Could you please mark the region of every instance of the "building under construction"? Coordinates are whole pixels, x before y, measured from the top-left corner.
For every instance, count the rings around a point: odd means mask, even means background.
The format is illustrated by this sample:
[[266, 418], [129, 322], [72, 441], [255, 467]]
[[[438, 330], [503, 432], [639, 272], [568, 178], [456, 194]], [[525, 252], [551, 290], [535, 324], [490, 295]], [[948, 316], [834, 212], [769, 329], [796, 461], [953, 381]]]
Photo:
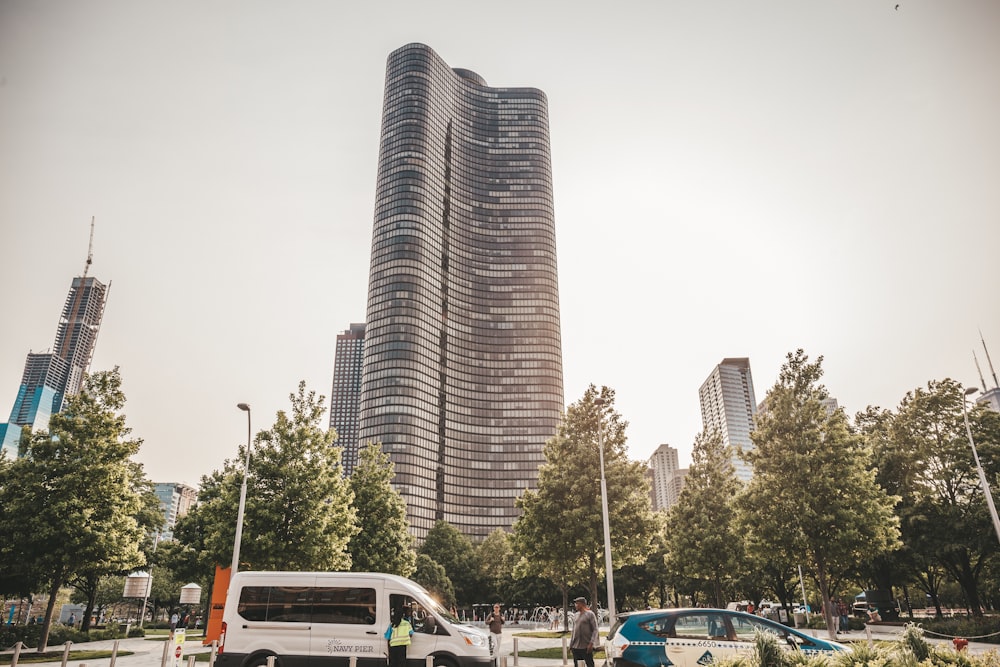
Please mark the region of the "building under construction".
[[23, 426], [30, 426], [35, 430], [47, 429], [50, 416], [61, 411], [65, 399], [79, 392], [82, 386], [93, 355], [110, 286], [87, 275], [92, 261], [93, 219], [91, 225], [90, 245], [83, 275], [74, 278], [58, 323], [54, 346], [50, 351], [39, 353], [29, 351], [18, 393], [7, 424], [0, 424], [0, 455], [18, 455]]

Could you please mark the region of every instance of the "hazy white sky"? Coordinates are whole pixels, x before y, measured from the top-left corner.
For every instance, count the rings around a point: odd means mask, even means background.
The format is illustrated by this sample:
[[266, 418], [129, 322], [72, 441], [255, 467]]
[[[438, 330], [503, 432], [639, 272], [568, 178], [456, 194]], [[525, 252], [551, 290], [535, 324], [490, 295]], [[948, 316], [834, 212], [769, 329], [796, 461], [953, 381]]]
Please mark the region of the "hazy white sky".
[[0, 421], [14, 402], [27, 351], [49, 349], [70, 281], [84, 268], [90, 217], [97, 217], [92, 275], [113, 284], [92, 369], [122, 367], [129, 422], [145, 443], [140, 458], [153, 480], [194, 482], [235, 454], [247, 431], [240, 401], [253, 405], [254, 430], [268, 427], [300, 380], [329, 395], [336, 333], [364, 319], [385, 58], [408, 41], [426, 42], [452, 66], [475, 70], [492, 86], [534, 86], [546, 91], [550, 103], [567, 403], [578, 399], [589, 382], [616, 388], [616, 406], [628, 421], [632, 457], [645, 458], [662, 442], [678, 447], [684, 465], [701, 424], [696, 391], [716, 363], [727, 356], [750, 356], [758, 400], [763, 398], [788, 350], [825, 355], [826, 385], [851, 415], [871, 403], [894, 408], [906, 391], [943, 376], [978, 383], [972, 356], [981, 329], [1000, 363], [996, 264], [1000, 238], [1000, 7], [996, 2], [902, 0], [788, 1], [447, 2], [185, 1], [176, 2], [4, 0], [0, 4], [0, 231], [3, 331], [0, 341]]

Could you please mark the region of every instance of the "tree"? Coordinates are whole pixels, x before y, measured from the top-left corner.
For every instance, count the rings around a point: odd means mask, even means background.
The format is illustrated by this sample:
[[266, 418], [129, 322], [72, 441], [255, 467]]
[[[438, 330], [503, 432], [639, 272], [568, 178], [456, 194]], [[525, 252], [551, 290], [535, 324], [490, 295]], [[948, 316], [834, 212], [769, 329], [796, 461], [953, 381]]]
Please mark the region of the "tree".
[[[340, 449], [333, 445], [334, 434], [321, 428], [325, 397], [306, 391], [305, 382], [300, 382], [297, 393], [290, 394], [291, 415], [279, 410], [273, 427], [257, 434], [249, 468], [247, 497], [240, 560], [255, 569], [292, 570], [347, 570], [352, 561], [346, 545], [357, 530], [350, 486], [340, 472]], [[203, 477], [197, 506], [178, 522], [174, 536], [197, 555], [200, 564], [208, 573], [214, 564], [227, 564], [231, 559], [245, 451], [242, 447], [236, 459], [226, 461], [223, 469]]]
[[[129, 460], [128, 465], [133, 466], [134, 491], [140, 495], [140, 506], [135, 516], [144, 533], [141, 547], [145, 561], [149, 563], [153, 544], [147, 537], [162, 525], [163, 514], [160, 502], [153, 489], [153, 485], [144, 475], [141, 464]], [[97, 597], [100, 591], [100, 584], [110, 575], [120, 578], [125, 576], [133, 569], [131, 565], [115, 571], [110, 571], [107, 566], [100, 563], [81, 563], [80, 568], [70, 580], [76, 591], [83, 594], [85, 607], [81, 623], [81, 630], [85, 632], [90, 629], [95, 608], [98, 603]]]
[[[514, 526], [526, 571], [543, 574], [564, 588], [564, 609], [567, 585], [578, 582], [588, 584], [592, 602], [597, 602], [598, 579], [604, 572], [604, 536], [601, 504], [599, 438], [603, 444], [613, 563], [618, 566], [641, 563], [649, 551], [650, 537], [655, 529], [644, 465], [627, 460], [625, 430], [627, 424], [613, 408], [614, 392], [605, 386], [599, 391], [591, 384], [579, 401], [569, 406], [555, 436], [546, 443], [544, 453], [546, 461], [540, 468], [537, 491], [526, 491], [517, 502], [523, 513]], [[603, 400], [603, 406], [594, 401], [599, 398]]]
[[864, 439], [851, 433], [843, 409], [828, 411], [822, 402], [829, 396], [820, 383], [822, 357], [812, 364], [802, 350], [789, 354], [775, 384], [769, 392], [751, 435], [755, 448], [744, 455], [754, 467], [754, 474], [741, 500], [741, 507], [748, 513], [754, 534], [751, 538], [775, 551], [776, 559], [787, 562], [797, 557], [811, 565], [820, 591], [830, 637], [835, 637], [836, 626], [831, 608], [831, 586], [838, 576], [854, 568], [857, 562], [894, 549], [898, 543], [898, 520], [892, 512], [896, 500], [877, 485], [869, 451]]
[[692, 463], [677, 503], [669, 509], [668, 523], [672, 527], [666, 566], [688, 578], [703, 582], [717, 607], [725, 607], [727, 601], [725, 593], [731, 591], [743, 559], [744, 548], [742, 535], [736, 517], [735, 498], [742, 488], [733, 468], [731, 448], [724, 446], [721, 436], [717, 431], [700, 434], [695, 441], [692, 453]]
[[418, 553], [424, 554], [443, 567], [454, 588], [454, 594], [458, 604], [464, 606], [476, 602], [476, 596], [480, 594], [482, 583], [475, 549], [470, 539], [445, 520], [438, 520], [427, 535]]
[[[929, 382], [926, 389], [920, 388], [908, 393], [901, 402], [893, 423], [892, 433], [894, 449], [914, 453], [910, 473], [900, 481], [904, 502], [900, 510], [908, 545], [921, 567], [920, 585], [934, 597], [940, 584], [935, 578], [937, 565], [961, 586], [973, 615], [982, 615], [982, 603], [979, 592], [979, 580], [988, 562], [998, 552], [998, 546], [967, 438], [962, 411], [963, 387], [952, 379]], [[990, 428], [996, 415], [980, 407], [970, 414], [970, 423], [977, 446], [988, 454], [987, 467], [995, 460], [996, 440]]]
[[513, 560], [513, 554], [510, 542], [510, 535], [501, 528], [497, 528], [492, 532], [476, 547], [477, 561], [480, 572], [480, 578], [484, 585], [483, 590], [483, 601], [494, 601], [504, 599], [512, 584]]
[[415, 570], [413, 574], [413, 580], [422, 586], [435, 596], [444, 606], [449, 607], [456, 604], [455, 593], [451, 582], [442, 566], [425, 553], [421, 553], [416, 556], [415, 563]]
[[353, 571], [385, 572], [408, 577], [414, 572], [415, 556], [406, 518], [406, 506], [399, 493], [390, 485], [394, 474], [394, 465], [378, 443], [369, 443], [359, 451], [359, 459], [350, 478], [350, 487], [354, 497], [353, 504], [356, 513], [359, 530], [350, 540], [348, 549], [352, 558]]
[[144, 508], [142, 471], [129, 459], [139, 451], [142, 440], [131, 438], [122, 410], [125, 403], [118, 367], [88, 376], [81, 392], [68, 398], [62, 412], [52, 415], [48, 431], [31, 432], [26, 454], [10, 464], [2, 486], [0, 534], [7, 536], [0, 558], [7, 568], [18, 571], [26, 579], [47, 587], [49, 598], [38, 651], [45, 651], [57, 593], [74, 575], [116, 573], [144, 565], [145, 559], [140, 547], [146, 530], [140, 521]]

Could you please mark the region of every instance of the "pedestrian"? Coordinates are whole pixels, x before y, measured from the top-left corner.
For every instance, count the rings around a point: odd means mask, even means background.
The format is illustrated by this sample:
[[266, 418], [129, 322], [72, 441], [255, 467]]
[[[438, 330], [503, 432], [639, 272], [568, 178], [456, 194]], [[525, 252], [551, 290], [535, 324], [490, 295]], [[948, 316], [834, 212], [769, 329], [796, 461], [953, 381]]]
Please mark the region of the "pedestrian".
[[407, 648], [411, 643], [413, 632], [412, 626], [405, 607], [400, 607], [391, 611], [391, 618], [390, 625], [385, 632], [384, 636], [388, 643], [389, 661], [388, 667], [406, 667], [406, 658]]
[[849, 608], [842, 598], [839, 598], [837, 608], [839, 616], [839, 630], [841, 633], [845, 633], [849, 632]]
[[75, 617], [75, 613], [71, 612], [70, 616], [68, 620], [68, 625], [71, 627], [75, 627], [75, 623], [76, 621]]
[[570, 646], [573, 655], [574, 667], [579, 667], [580, 661], [585, 662], [586, 667], [594, 667], [594, 651], [599, 643], [598, 624], [595, 614], [590, 610], [585, 597], [576, 597], [574, 602], [577, 613], [571, 637]]
[[179, 617], [177, 613], [173, 612], [170, 618], [170, 630], [172, 634], [175, 630], [179, 621]]
[[503, 626], [505, 622], [504, 618], [501, 612], [501, 604], [499, 602], [494, 603], [492, 612], [486, 617], [485, 621], [489, 629], [494, 649], [494, 661], [498, 666], [500, 663], [500, 654], [502, 639]]

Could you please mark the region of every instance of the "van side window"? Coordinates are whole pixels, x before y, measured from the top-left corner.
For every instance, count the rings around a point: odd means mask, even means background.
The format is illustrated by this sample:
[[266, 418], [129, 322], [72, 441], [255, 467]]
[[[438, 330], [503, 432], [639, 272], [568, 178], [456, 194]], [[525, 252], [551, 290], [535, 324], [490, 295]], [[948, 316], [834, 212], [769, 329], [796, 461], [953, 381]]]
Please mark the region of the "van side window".
[[238, 614], [248, 621], [356, 624], [374, 625], [376, 621], [376, 589], [363, 588], [331, 587], [318, 588], [305, 587], [248, 586], [242, 589], [237, 609]]
[[376, 617], [376, 594], [374, 589], [364, 588], [347, 588], [327, 587], [314, 589], [313, 613], [312, 621], [318, 623], [359, 624], [374, 625]]
[[307, 587], [286, 587], [260, 586], [258, 587], [244, 587], [241, 591], [240, 600], [237, 610], [240, 616], [250, 621], [287, 622], [309, 622], [312, 608], [312, 589]]

